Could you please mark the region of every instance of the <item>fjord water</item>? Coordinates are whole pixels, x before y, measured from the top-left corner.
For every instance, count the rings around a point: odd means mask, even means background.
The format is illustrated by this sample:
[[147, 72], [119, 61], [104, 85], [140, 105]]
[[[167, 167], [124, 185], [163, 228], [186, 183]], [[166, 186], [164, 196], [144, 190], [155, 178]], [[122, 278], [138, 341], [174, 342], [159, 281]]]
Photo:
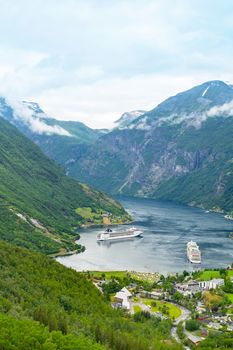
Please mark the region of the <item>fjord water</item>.
[[[133, 224], [144, 231], [143, 238], [136, 238], [131, 240], [114, 242], [96, 242], [96, 234], [104, 229], [98, 228], [85, 229], [80, 232], [81, 236], [79, 243], [85, 245], [86, 249], [84, 253], [58, 258], [58, 261], [79, 271], [86, 270], [127, 270], [144, 271], [166, 273], [186, 270], [190, 271], [197, 268], [210, 268], [225, 267], [233, 262], [233, 240], [228, 237], [230, 232], [233, 231], [233, 221], [227, 220], [220, 214], [210, 212], [208, 213], [201, 209], [176, 204], [169, 202], [165, 202], [148, 199], [119, 197], [117, 198], [133, 217], [134, 221]], [[195, 241], [199, 244], [202, 254], [202, 264], [197, 267], [188, 262], [186, 254], [186, 244], [191, 239]]]

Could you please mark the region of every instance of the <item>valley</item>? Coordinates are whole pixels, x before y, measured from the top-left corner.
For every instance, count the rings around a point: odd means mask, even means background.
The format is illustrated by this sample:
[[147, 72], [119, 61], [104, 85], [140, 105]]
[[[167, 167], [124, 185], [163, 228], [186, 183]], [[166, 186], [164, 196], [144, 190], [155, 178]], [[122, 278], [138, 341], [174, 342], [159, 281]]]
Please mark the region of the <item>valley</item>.
[[233, 10], [232, 1], [131, 0], [105, 1], [84, 0], [48, 1], [11, 0], [1, 2], [0, 21], [0, 325], [0, 350], [233, 350], [233, 83], [232, 66]]
[[[0, 143], [0, 240], [1, 279], [0, 298], [0, 343], [9, 345], [6, 349], [96, 350], [143, 350], [158, 349], [169, 350], [222, 348], [223, 344], [232, 345], [232, 243], [232, 220], [227, 220], [232, 214], [232, 118], [225, 106], [232, 97], [232, 87], [218, 81], [206, 83], [169, 99], [150, 112], [140, 110], [123, 114], [113, 130], [93, 130], [78, 122], [67, 122], [49, 118], [36, 103], [22, 102], [18, 104], [1, 98]], [[143, 237], [123, 242], [96, 242], [96, 234], [102, 231], [104, 225], [112, 225], [113, 229], [132, 222], [143, 231]], [[186, 244], [191, 238], [198, 242], [202, 255], [202, 264], [196, 267], [187, 261]], [[223, 115], [215, 111], [219, 103], [224, 103]], [[131, 300], [121, 300], [122, 294], [126, 291]], [[113, 199], [102, 191], [112, 194], [122, 194]], [[209, 117], [212, 107], [216, 113]]]
[[108, 193], [167, 200], [201, 207], [217, 211], [222, 211], [231, 215], [233, 209], [232, 196], [233, 162], [232, 145], [233, 121], [231, 107], [231, 102], [233, 98], [233, 89], [231, 85], [218, 80], [213, 80], [194, 87], [169, 98], [150, 111], [138, 110], [124, 113], [112, 130], [99, 130], [91, 129], [78, 122], [69, 122], [53, 119], [46, 115], [36, 103], [22, 102], [20, 106], [4, 99], [0, 101], [2, 116], [9, 121], [34, 142], [51, 158], [66, 168], [66, 174], [92, 186]]

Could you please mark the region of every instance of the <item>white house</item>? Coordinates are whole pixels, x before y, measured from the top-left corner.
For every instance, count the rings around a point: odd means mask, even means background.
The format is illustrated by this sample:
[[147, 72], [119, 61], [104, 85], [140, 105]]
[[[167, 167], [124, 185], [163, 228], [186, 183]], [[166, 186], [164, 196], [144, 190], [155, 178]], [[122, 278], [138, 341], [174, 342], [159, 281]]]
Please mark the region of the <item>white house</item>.
[[117, 292], [114, 298], [114, 302], [117, 307], [121, 307], [125, 309], [130, 310], [130, 300], [132, 296], [132, 295], [127, 288], [123, 287], [119, 292]]
[[201, 281], [200, 280], [199, 285], [202, 290], [205, 290], [216, 289], [216, 288], [221, 286], [224, 285], [224, 279], [218, 278], [217, 279], [213, 279], [208, 281]]

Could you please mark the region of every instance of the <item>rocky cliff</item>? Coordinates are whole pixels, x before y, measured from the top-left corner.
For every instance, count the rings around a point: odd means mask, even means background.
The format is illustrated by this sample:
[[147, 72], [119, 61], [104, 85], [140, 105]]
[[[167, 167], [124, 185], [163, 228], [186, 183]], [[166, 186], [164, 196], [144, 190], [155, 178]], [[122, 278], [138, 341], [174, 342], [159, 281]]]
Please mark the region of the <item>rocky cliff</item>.
[[168, 199], [206, 207], [231, 211], [233, 207], [233, 125], [232, 110], [233, 90], [231, 86], [219, 81], [208, 82], [170, 98], [159, 105], [151, 111], [145, 113], [134, 119], [124, 128], [118, 128], [98, 139], [72, 166], [70, 173], [80, 179], [107, 191], [113, 193]]

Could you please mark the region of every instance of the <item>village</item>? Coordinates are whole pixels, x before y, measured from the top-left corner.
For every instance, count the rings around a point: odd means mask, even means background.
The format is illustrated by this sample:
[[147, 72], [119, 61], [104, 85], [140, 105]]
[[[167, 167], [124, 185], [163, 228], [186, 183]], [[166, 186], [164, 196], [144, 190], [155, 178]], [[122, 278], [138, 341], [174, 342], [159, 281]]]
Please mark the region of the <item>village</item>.
[[110, 272], [88, 272], [89, 277], [100, 291], [107, 297], [113, 308], [120, 309], [125, 313], [131, 315], [135, 320], [139, 320], [144, 317], [153, 317], [163, 319], [171, 320], [171, 336], [176, 339], [179, 343], [183, 343], [187, 349], [197, 345], [207, 337], [210, 333], [221, 332], [233, 332], [233, 270], [230, 266], [228, 269], [198, 271], [191, 273], [185, 271], [181, 274], [175, 274], [165, 277], [157, 273], [143, 273], [122, 271]]

